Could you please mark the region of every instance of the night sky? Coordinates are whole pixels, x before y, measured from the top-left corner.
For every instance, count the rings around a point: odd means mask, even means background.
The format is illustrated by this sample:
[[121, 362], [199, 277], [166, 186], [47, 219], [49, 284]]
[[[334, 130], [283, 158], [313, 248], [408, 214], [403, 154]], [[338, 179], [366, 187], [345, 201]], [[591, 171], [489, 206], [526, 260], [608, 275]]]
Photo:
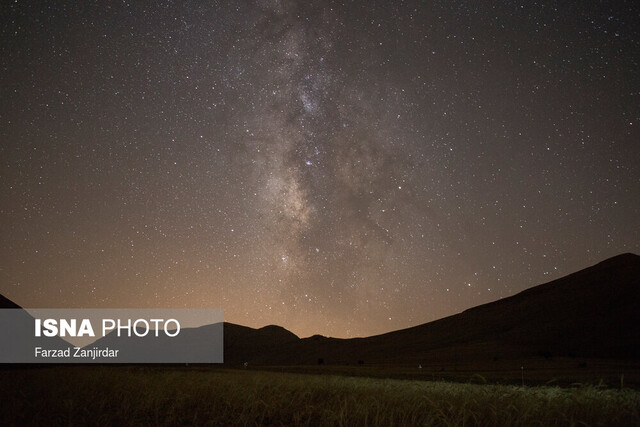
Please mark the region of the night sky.
[[215, 2], [5, 1], [1, 5], [0, 195], [0, 293], [25, 307], [208, 307], [224, 309], [226, 321], [257, 327], [276, 323], [299, 335], [364, 336], [417, 325], [504, 297], [573, 272], [621, 252], [640, 252], [640, 4], [636, 1], [596, 2], [498, 2], [422, 1], [418, 2], [244, 1]]

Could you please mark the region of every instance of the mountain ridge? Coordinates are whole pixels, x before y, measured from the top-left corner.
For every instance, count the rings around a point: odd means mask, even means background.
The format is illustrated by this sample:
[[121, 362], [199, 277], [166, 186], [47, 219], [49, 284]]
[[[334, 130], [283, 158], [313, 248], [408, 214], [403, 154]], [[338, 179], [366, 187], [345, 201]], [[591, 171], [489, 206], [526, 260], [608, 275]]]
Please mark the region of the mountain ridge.
[[[416, 326], [367, 337], [349, 338], [334, 338], [317, 335], [301, 338], [281, 326], [273, 325], [255, 328], [224, 322], [224, 359], [226, 365], [242, 364], [265, 365], [361, 364], [359, 363], [395, 365], [454, 363], [459, 365], [531, 358], [574, 357], [640, 361], [640, 350], [636, 344], [640, 339], [640, 256], [626, 252], [563, 277], [524, 290], [512, 296], [467, 309], [460, 313]], [[0, 295], [0, 307], [15, 309], [18, 305]]]
[[409, 328], [366, 337], [344, 339], [315, 336], [282, 343], [256, 341], [253, 351], [237, 355], [238, 348], [225, 348], [225, 362], [232, 363], [257, 355], [255, 362], [266, 364], [313, 364], [318, 362], [344, 364], [366, 360], [372, 363], [416, 363], [450, 358], [453, 353], [456, 360], [491, 360], [528, 357], [584, 357], [614, 359], [640, 359], [640, 352], [635, 345], [639, 337], [640, 315], [640, 256], [628, 252], [602, 261], [592, 266], [546, 283], [529, 288], [509, 297], [470, 308], [460, 313]]

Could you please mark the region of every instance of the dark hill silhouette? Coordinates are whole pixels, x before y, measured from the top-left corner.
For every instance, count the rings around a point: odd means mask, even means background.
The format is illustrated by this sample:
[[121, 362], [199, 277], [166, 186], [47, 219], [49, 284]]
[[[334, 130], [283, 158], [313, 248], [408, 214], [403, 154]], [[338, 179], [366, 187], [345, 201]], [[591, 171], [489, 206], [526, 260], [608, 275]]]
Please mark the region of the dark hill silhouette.
[[5, 297], [1, 295], [0, 296], [0, 309], [5, 309], [9, 308], [13, 309], [17, 309], [21, 308], [21, 307], [12, 301]]
[[[50, 349], [64, 349], [69, 348], [70, 344], [58, 336], [36, 338], [33, 336], [34, 328], [34, 318], [25, 310], [15, 303], [4, 296], [0, 295], [0, 308], [4, 312], [0, 315], [2, 327], [0, 330], [0, 360], [37, 361], [34, 357], [34, 348], [38, 346]], [[16, 336], [22, 337], [21, 346], [7, 345]], [[4, 309], [12, 309], [5, 312]], [[11, 315], [6, 313], [11, 311]]]
[[[324, 364], [359, 364], [386, 366], [433, 366], [446, 364], [456, 366], [490, 366], [495, 370], [511, 362], [537, 358], [582, 358], [638, 362], [640, 358], [640, 281], [640, 257], [633, 254], [623, 254], [554, 281], [533, 287], [510, 297], [473, 308], [452, 316], [410, 328], [365, 338], [341, 339], [325, 337], [318, 335], [302, 339], [281, 327], [272, 325], [257, 329], [229, 323], [224, 323], [224, 359], [227, 366], [247, 362], [252, 365], [317, 365], [320, 361]], [[214, 334], [212, 328], [206, 326], [190, 330], [184, 337], [186, 347], [206, 345]], [[98, 342], [106, 345], [114, 338], [107, 336]], [[0, 304], [11, 306], [12, 302], [2, 297]]]
[[281, 350], [290, 346], [294, 346], [298, 344], [300, 340], [295, 334], [279, 326], [272, 325], [257, 329], [225, 322], [224, 325], [224, 350], [226, 363], [254, 362], [265, 363], [281, 363], [283, 359]]
[[451, 347], [475, 347], [472, 357], [529, 356], [547, 354], [562, 356], [612, 358], [640, 358], [640, 348], [634, 344], [638, 342], [640, 322], [640, 257], [632, 254], [625, 254], [607, 260], [594, 266], [545, 284], [534, 287], [508, 298], [469, 309], [457, 315], [415, 327], [370, 338], [371, 343], [379, 346], [394, 343], [399, 354], [403, 351], [425, 357], [431, 350]]
[[225, 363], [246, 362], [256, 364], [298, 365], [315, 364], [321, 359], [324, 364], [354, 364], [360, 361], [377, 364], [449, 363], [459, 364], [538, 357], [570, 357], [624, 360], [640, 360], [640, 281], [640, 257], [633, 254], [623, 254], [554, 281], [528, 289], [513, 296], [467, 310], [459, 314], [414, 327], [367, 338], [340, 339], [317, 336], [297, 340], [283, 330], [276, 336], [269, 337], [265, 331], [225, 323]]

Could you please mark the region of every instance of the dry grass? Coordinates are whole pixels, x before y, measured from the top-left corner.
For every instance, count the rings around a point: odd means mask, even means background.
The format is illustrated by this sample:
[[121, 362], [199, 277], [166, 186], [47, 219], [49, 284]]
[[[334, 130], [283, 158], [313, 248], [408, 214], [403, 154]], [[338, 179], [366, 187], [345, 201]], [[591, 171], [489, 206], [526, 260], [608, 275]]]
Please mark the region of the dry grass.
[[466, 384], [267, 372], [195, 369], [184, 368], [100, 367], [78, 366], [2, 371], [0, 425], [46, 424], [63, 425], [333, 425], [341, 426], [364, 425], [584, 425], [640, 425], [640, 393], [633, 390], [613, 390], [590, 386], [570, 388]]

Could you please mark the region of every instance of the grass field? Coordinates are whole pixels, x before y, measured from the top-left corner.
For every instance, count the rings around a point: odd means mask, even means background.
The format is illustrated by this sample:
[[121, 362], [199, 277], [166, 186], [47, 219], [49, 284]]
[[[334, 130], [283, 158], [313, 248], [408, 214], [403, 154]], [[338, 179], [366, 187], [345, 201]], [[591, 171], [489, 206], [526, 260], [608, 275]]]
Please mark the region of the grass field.
[[189, 425], [439, 425], [640, 425], [640, 392], [629, 389], [617, 390], [588, 386], [569, 388], [547, 387], [526, 387], [386, 379], [201, 368], [96, 366], [72, 366], [28, 369], [6, 369], [1, 371], [0, 425], [154, 425], [158, 424]]

